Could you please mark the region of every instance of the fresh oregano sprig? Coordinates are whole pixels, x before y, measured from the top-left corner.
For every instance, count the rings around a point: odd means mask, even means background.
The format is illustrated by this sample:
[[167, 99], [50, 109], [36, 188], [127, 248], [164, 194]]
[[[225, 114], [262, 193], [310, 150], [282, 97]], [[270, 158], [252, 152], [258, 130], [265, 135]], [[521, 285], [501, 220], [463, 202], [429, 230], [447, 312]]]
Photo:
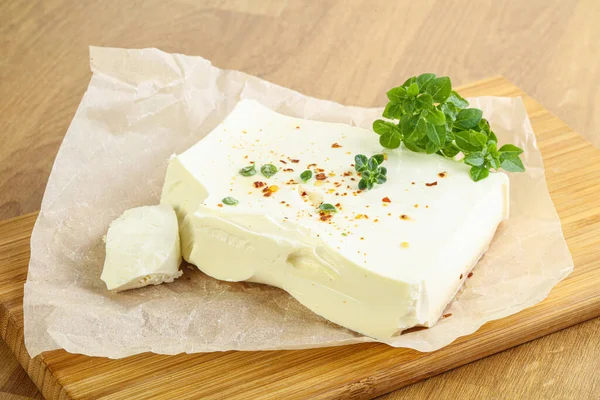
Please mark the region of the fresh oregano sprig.
[[488, 177], [490, 169], [503, 169], [509, 172], [521, 172], [525, 170], [519, 155], [524, 151], [516, 146], [508, 144], [498, 148], [498, 140], [489, 123], [482, 115], [482, 111], [475, 108], [467, 108], [469, 103], [456, 92], [452, 90], [451, 82], [448, 77], [438, 77], [434, 74], [426, 73], [409, 79], [400, 86], [392, 89], [387, 94], [389, 101], [383, 113], [384, 118], [397, 121], [397, 123], [379, 119], [373, 123], [373, 130], [380, 135], [380, 143], [384, 148], [395, 149], [402, 144], [411, 151], [431, 154], [435, 153], [453, 159], [460, 153], [465, 156], [460, 160], [471, 166], [470, 175], [475, 182]]
[[358, 188], [361, 190], [372, 190], [375, 184], [384, 184], [387, 180], [387, 169], [381, 166], [384, 160], [384, 156], [381, 154], [376, 154], [369, 158], [368, 159], [365, 155], [359, 154], [355, 156], [355, 168], [357, 172], [361, 174], [361, 179], [358, 184]]

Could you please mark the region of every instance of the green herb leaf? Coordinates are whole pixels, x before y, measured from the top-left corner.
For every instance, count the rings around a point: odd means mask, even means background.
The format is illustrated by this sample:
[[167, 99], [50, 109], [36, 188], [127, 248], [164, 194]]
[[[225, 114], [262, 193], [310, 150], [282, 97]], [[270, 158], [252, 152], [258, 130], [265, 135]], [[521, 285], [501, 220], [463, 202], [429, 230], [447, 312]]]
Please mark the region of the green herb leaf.
[[312, 178], [313, 174], [311, 170], [304, 170], [300, 175], [300, 179], [305, 183]]
[[401, 86], [400, 87], [396, 87], [387, 92], [387, 96], [390, 101], [395, 103], [399, 103], [400, 102], [404, 99], [408, 97], [407, 89], [405, 87]]
[[252, 176], [256, 174], [256, 171], [255, 166], [253, 163], [252, 165], [245, 167], [239, 170], [240, 175], [248, 177], [248, 176]]
[[511, 155], [511, 153], [502, 153], [500, 159], [501, 160], [500, 165], [505, 171], [510, 172], [523, 172], [525, 169], [523, 164], [521, 160], [518, 155]]
[[382, 120], [377, 120], [373, 122], [373, 129], [377, 134], [382, 135], [397, 129], [396, 125], [390, 122]]
[[382, 115], [384, 118], [393, 119], [400, 119], [403, 114], [402, 107], [400, 103], [389, 102], [386, 106]]
[[378, 165], [380, 165], [384, 162], [384, 158], [383, 154], [376, 154], [370, 157], [376, 161]]
[[276, 174], [278, 172], [278, 168], [275, 165], [271, 164], [266, 164], [262, 166], [260, 170], [262, 175], [266, 177], [267, 178], [269, 178]]
[[335, 206], [331, 204], [327, 203], [323, 203], [317, 208], [322, 211], [327, 213], [336, 212], [337, 212], [337, 210]]
[[500, 159], [497, 157], [492, 157], [489, 161], [491, 167], [497, 170], [500, 168]]
[[454, 122], [459, 111], [455, 104], [449, 103], [445, 103], [440, 106], [441, 111], [443, 112], [445, 116], [447, 121]]
[[379, 141], [383, 148], [394, 149], [399, 147], [401, 143], [401, 134], [398, 132], [388, 132], [390, 133], [383, 134], [380, 136]]
[[482, 149], [472, 144], [471, 139], [471, 135], [470, 131], [460, 131], [455, 133], [455, 142], [458, 148], [465, 153], [481, 150]]
[[478, 148], [484, 147], [487, 143], [487, 137], [488, 136], [483, 133], [472, 130], [470, 130], [469, 133], [471, 144]]
[[226, 197], [222, 199], [222, 203], [226, 205], [233, 206], [237, 205], [239, 202], [238, 200], [232, 197]]
[[514, 145], [510, 144], [506, 144], [501, 147], [500, 147], [499, 151], [504, 154], [512, 154], [517, 156], [523, 153], [522, 149]]
[[368, 169], [372, 171], [376, 170], [379, 164], [377, 160], [373, 157], [370, 157], [367, 164]]
[[473, 152], [464, 157], [464, 161], [466, 164], [477, 167], [481, 167], [485, 164], [485, 159], [482, 153], [480, 152]]
[[432, 73], [426, 73], [419, 75], [416, 79], [416, 83], [418, 84], [419, 90], [422, 94], [426, 89], [428, 84], [434, 79], [435, 79], [436, 75]]
[[489, 122], [484, 118], [483, 118], [479, 121], [478, 125], [479, 131], [483, 132], [487, 135], [489, 136], [491, 132], [490, 125], [489, 127]]
[[416, 82], [414, 83], [413, 83], [408, 87], [407, 92], [410, 97], [416, 97], [419, 93], [419, 86]]
[[470, 175], [472, 179], [476, 182], [481, 180], [484, 179], [489, 176], [489, 170], [485, 168], [481, 167], [477, 167], [473, 166], [470, 170]]
[[366, 190], [367, 188], [367, 181], [365, 179], [361, 179], [358, 184], [359, 191], [360, 190]]
[[467, 107], [469, 104], [467, 100], [466, 100], [462, 97], [456, 92], [455, 91], [451, 91], [451, 93], [446, 102], [454, 105], [458, 108], [461, 109]]
[[412, 114], [416, 108], [416, 100], [412, 99], [406, 99], [402, 101], [402, 106], [405, 114], [412, 115]]
[[355, 156], [355, 168], [357, 172], [361, 172], [367, 169], [368, 158], [361, 154], [359, 154]]
[[438, 103], [442, 103], [447, 100], [451, 93], [451, 83], [450, 78], [446, 77], [439, 77], [431, 80], [427, 86], [426, 91], [428, 93], [432, 96], [434, 102]]
[[450, 158], [454, 158], [460, 151], [461, 150], [452, 143], [450, 143], [450, 144], [446, 146], [441, 150], [444, 156]]
[[[437, 152], [445, 144], [446, 136], [446, 131], [445, 126], [442, 125], [434, 126], [430, 124], [427, 131], [427, 136], [431, 143], [435, 145], [436, 150], [431, 152], [428, 150], [427, 152], [431, 154]], [[433, 149], [433, 147], [430, 148]]]
[[412, 77], [408, 79], [401, 85], [401, 87], [406, 88], [407, 88], [412, 84], [416, 82], [416, 77]]
[[421, 147], [415, 143], [407, 142], [403, 142], [403, 143], [405, 147], [414, 152], [425, 152], [426, 150], [426, 149]]
[[429, 122], [434, 125], [444, 125], [446, 121], [446, 120], [445, 116], [443, 112], [435, 108], [428, 110], [428, 112], [425, 118]]
[[482, 111], [478, 109], [472, 108], [468, 108], [460, 111], [457, 116], [454, 122], [454, 127], [461, 129], [469, 129], [473, 127], [477, 126], [482, 117]]
[[417, 97], [415, 105], [417, 109], [426, 109], [428, 110], [433, 108], [433, 99], [430, 94], [426, 93], [424, 93]]
[[439, 151], [441, 147], [433, 142], [429, 141], [428, 143], [427, 141], [426, 147], [425, 149], [427, 154], [433, 154]]

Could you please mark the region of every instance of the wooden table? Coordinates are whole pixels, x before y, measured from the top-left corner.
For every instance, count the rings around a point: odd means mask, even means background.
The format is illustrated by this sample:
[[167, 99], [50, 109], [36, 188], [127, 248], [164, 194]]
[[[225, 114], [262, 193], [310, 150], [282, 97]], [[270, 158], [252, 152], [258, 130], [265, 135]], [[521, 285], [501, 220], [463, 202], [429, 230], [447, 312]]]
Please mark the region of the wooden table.
[[[220, 67], [238, 69], [314, 96], [362, 106], [383, 105], [386, 90], [409, 76], [426, 70], [451, 76], [455, 86], [496, 74], [505, 75], [598, 146], [600, 136], [594, 128], [600, 124], [600, 114], [594, 111], [600, 100], [599, 42], [600, 32], [600, 3], [595, 0], [567, 1], [544, 0], [480, 2], [467, 1], [321, 0], [306, 1], [284, 0], [191, 0], [130, 2], [112, 1], [95, 2], [6, 0], [0, 2], [0, 220], [38, 210], [54, 157], [89, 80], [88, 45], [127, 47], [158, 47], [164, 50], [204, 56]], [[600, 367], [600, 319], [595, 319], [388, 394], [386, 399], [459, 397], [464, 398], [515, 398], [534, 393], [536, 398], [576, 399], [581, 390], [597, 384]], [[0, 399], [42, 398], [4, 345], [0, 343]]]

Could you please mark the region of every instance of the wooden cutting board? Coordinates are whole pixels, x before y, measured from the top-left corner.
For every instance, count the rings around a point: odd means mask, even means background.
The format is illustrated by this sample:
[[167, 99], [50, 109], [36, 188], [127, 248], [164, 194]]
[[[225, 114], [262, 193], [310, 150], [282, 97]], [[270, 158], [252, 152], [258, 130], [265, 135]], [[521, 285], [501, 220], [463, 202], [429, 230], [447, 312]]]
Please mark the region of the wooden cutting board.
[[30, 214], [0, 223], [0, 333], [45, 397], [49, 399], [243, 399], [343, 398], [360, 399], [373, 397], [600, 315], [600, 258], [597, 253], [600, 231], [600, 152], [506, 79], [498, 77], [463, 87], [460, 91], [463, 96], [523, 96], [544, 158], [550, 192], [561, 219], [564, 232], [575, 263], [575, 271], [557, 286], [542, 303], [509, 317], [486, 324], [474, 334], [459, 339], [449, 346], [432, 353], [422, 353], [412, 350], [392, 348], [381, 344], [365, 344], [296, 351], [236, 352], [165, 356], [148, 353], [117, 360], [71, 354], [61, 350], [47, 352], [33, 359], [28, 356], [23, 343], [23, 288], [27, 272], [30, 234], [37, 214]]

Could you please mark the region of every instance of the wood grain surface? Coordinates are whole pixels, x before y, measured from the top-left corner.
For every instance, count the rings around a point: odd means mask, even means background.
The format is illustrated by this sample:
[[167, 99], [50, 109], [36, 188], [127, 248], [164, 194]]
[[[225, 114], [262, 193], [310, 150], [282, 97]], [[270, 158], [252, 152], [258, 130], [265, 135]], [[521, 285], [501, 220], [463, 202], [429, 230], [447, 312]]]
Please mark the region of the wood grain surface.
[[[600, 207], [585, 197], [600, 198], [600, 176], [595, 173], [600, 161], [600, 152], [504, 78], [494, 78], [459, 89], [464, 96], [484, 95], [522, 96], [531, 119], [545, 162], [550, 193], [560, 215], [565, 235], [575, 263], [575, 271], [557, 286], [543, 302], [512, 316], [486, 324], [474, 334], [458, 339], [452, 344], [435, 352], [421, 353], [407, 349], [395, 349], [379, 343], [297, 351], [235, 352], [164, 356], [147, 353], [118, 360], [71, 354], [61, 350], [47, 352], [31, 360], [23, 346], [22, 292], [28, 261], [30, 232], [36, 217], [35, 213], [0, 223], [0, 333], [45, 396], [50, 399], [146, 399], [177, 399], [318, 398], [340, 398], [363, 399], [379, 395], [600, 315], [600, 262], [595, 251], [600, 231]], [[592, 364], [564, 373], [566, 381], [575, 372], [585, 378], [569, 393], [579, 398], [591, 398], [600, 391], [597, 366], [592, 358]], [[543, 391], [535, 384], [524, 385], [513, 391], [485, 393], [486, 387], [479, 384], [478, 378], [473, 385], [483, 397], [510, 398], [514, 395], [537, 396], [550, 393], [556, 395], [555, 387]], [[597, 336], [591, 334], [577, 344], [587, 349], [597, 347]], [[539, 356], [529, 367], [534, 371], [541, 361]], [[393, 396], [403, 396], [401, 391]]]
[[[450, 75], [456, 85], [492, 75], [504, 74], [595, 144], [600, 145], [600, 114], [594, 111], [600, 99], [600, 53], [598, 49], [600, 33], [600, 3], [596, 0], [500, 0], [496, 1], [322, 0], [303, 1], [291, 0], [174, 0], [78, 2], [63, 0], [0, 0], [0, 220], [38, 210], [55, 154], [90, 78], [87, 45], [130, 47], [158, 47], [166, 51], [202, 55], [220, 67], [243, 70], [310, 95], [363, 106], [384, 105], [385, 90], [411, 74], [427, 71]], [[579, 398], [577, 388], [590, 384], [590, 371], [597, 371], [600, 352], [598, 341], [591, 343], [584, 358], [577, 343], [584, 338], [599, 338], [599, 322], [583, 324], [401, 390], [397, 398], [440, 393], [459, 393], [467, 399], [486, 393], [519, 393], [532, 382], [540, 397]], [[0, 343], [0, 397], [35, 397], [35, 387]], [[537, 364], [541, 356], [552, 368]]]

